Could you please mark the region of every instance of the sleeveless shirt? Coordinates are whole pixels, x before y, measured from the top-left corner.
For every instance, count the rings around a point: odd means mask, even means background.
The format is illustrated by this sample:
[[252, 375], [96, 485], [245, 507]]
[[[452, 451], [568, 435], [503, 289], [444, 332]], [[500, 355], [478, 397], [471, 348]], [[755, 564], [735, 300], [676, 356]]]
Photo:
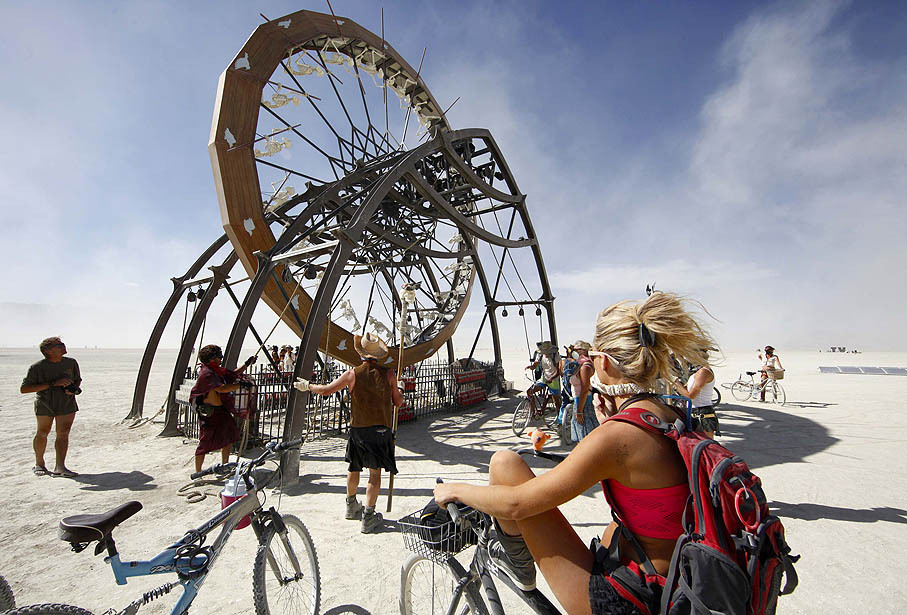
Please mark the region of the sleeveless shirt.
[[377, 366], [374, 362], [366, 361], [354, 368], [355, 382], [350, 395], [351, 399], [351, 427], [367, 427], [375, 425], [383, 425], [392, 428], [393, 407], [392, 392], [387, 376], [387, 369]]

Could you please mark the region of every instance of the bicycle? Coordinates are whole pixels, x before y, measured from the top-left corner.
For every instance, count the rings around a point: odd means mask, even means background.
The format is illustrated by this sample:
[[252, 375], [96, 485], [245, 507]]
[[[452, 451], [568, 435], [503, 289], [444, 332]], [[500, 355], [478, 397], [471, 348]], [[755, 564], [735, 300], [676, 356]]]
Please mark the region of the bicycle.
[[[171, 611], [171, 615], [185, 615], [234, 529], [247, 519], [259, 541], [253, 567], [253, 596], [256, 615], [289, 612], [317, 615], [320, 607], [320, 578], [318, 560], [312, 539], [305, 525], [296, 516], [279, 514], [273, 506], [265, 511], [258, 495], [266, 485], [259, 488], [252, 479], [252, 471], [289, 449], [300, 447], [301, 439], [281, 444], [269, 443], [257, 458], [239, 463], [218, 464], [191, 476], [197, 478], [211, 474], [233, 473], [246, 484], [247, 492], [196, 529], [191, 530], [151, 560], [121, 562], [112, 534], [114, 528], [143, 508], [141, 502], [131, 501], [100, 514], [85, 514], [65, 518], [60, 523], [58, 537], [71, 544], [73, 551], [80, 552], [96, 541], [95, 556], [107, 551], [105, 562], [111, 566], [117, 585], [125, 585], [128, 577], [175, 573], [179, 579], [148, 591], [121, 610], [110, 609], [107, 614], [134, 615], [140, 607], [182, 585], [183, 592]], [[10, 611], [8, 615], [91, 615], [91, 611], [64, 604], [37, 604]], [[209, 547], [204, 545], [206, 536], [221, 524], [223, 529]]]
[[774, 373], [781, 370], [766, 371], [768, 377], [763, 381], [757, 384], [754, 377], [761, 372], [755, 371], [746, 371], [745, 374], [749, 376], [749, 380], [744, 379], [743, 374], [740, 374], [737, 380], [730, 385], [731, 392], [735, 399], [739, 401], [746, 401], [750, 399], [754, 400], [758, 397], [762, 398], [763, 391], [766, 399], [772, 403], [776, 403], [783, 406], [786, 402], [786, 394], [783, 387], [777, 382], [778, 374]]
[[713, 407], [719, 405], [721, 402], [721, 394], [718, 388], [713, 386], [713, 390], [711, 400], [711, 404]]
[[[401, 568], [401, 584], [399, 604], [401, 615], [435, 615], [439, 614], [504, 615], [504, 609], [493, 577], [504, 583], [535, 613], [542, 615], [561, 615], [559, 611], [538, 588], [528, 591], [518, 588], [509, 577], [496, 566], [487, 554], [487, 545], [494, 531], [490, 515], [470, 508], [461, 509], [452, 502], [446, 506], [452, 521], [439, 526], [427, 526], [420, 520], [421, 510], [401, 518], [398, 523], [406, 547], [413, 552]], [[531, 455], [559, 463], [565, 456], [528, 448], [515, 451], [522, 455]], [[454, 556], [472, 545], [477, 545], [467, 570]], [[462, 599], [466, 605], [458, 611]], [[482, 590], [487, 598], [487, 604], [482, 596]]]
[[548, 408], [549, 402], [553, 401], [553, 395], [547, 386], [537, 383], [534, 379], [529, 377], [529, 373], [527, 370], [527, 377], [533, 384], [526, 390], [526, 397], [521, 400], [514, 411], [512, 419], [512, 429], [515, 435], [520, 436], [532, 420], [543, 420], [548, 428], [554, 428], [557, 423], [559, 409], [552, 403], [552, 407]]

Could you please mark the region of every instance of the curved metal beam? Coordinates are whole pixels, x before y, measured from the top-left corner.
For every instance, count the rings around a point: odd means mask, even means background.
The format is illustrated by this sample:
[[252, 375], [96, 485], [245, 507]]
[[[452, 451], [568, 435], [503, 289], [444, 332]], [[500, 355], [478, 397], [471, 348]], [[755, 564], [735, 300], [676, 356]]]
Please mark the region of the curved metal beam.
[[195, 277], [201, 269], [228, 241], [227, 235], [223, 234], [206, 249], [186, 272], [183, 276], [171, 278], [174, 287], [156, 322], [145, 348], [136, 379], [131, 410], [123, 420], [142, 418], [145, 395], [152, 365], [161, 338], [174, 310], [185, 290], [183, 283]]
[[239, 259], [236, 251], [232, 251], [220, 266], [211, 267], [213, 278], [201, 299], [186, 330], [174, 367], [168, 392], [167, 407], [164, 424], [160, 436], [171, 436], [182, 435], [177, 426], [179, 410], [175, 397], [176, 391], [186, 377], [188, 366], [197, 337], [209, 309], [215, 297], [228, 277], [230, 272]]

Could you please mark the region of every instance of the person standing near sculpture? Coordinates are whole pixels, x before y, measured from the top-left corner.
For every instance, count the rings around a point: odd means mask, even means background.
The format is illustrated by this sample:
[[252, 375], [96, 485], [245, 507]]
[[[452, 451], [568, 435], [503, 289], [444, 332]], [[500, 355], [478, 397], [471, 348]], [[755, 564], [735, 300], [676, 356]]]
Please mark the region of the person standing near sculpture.
[[[20, 388], [21, 394], [36, 393], [34, 406], [37, 422], [37, 430], [33, 442], [35, 461], [33, 473], [38, 476], [47, 475], [69, 477], [74, 477], [79, 474], [67, 468], [65, 462], [68, 449], [70, 433], [78, 407], [76, 396], [81, 393], [80, 385], [82, 381], [77, 360], [64, 356], [68, 349], [59, 337], [51, 337], [42, 341], [39, 346], [44, 358], [30, 366]], [[47, 471], [44, 459], [48, 435], [53, 424], [56, 424], [55, 453], [55, 466], [53, 471]]]
[[257, 357], [251, 356], [238, 370], [230, 370], [220, 366], [224, 355], [218, 345], [207, 345], [199, 351], [199, 360], [201, 364], [196, 382], [190, 393], [190, 404], [197, 410], [200, 423], [199, 443], [195, 453], [195, 472], [201, 471], [205, 455], [210, 452], [220, 450], [222, 463], [228, 463], [233, 443], [241, 438], [241, 433], [233, 417], [235, 409], [234, 392], [244, 387], [251, 388], [252, 383], [239, 379], [246, 368], [255, 363]]
[[[304, 378], [298, 378], [294, 386], [299, 390], [327, 396], [348, 387], [350, 394], [350, 432], [346, 450], [345, 460], [348, 464], [346, 507], [345, 518], [351, 520], [361, 518], [361, 533], [372, 533], [383, 523], [383, 516], [375, 510], [381, 483], [382, 468], [393, 474], [397, 473], [394, 453], [393, 414], [403, 403], [403, 396], [398, 386], [395, 371], [378, 364], [389, 355], [388, 346], [378, 337], [368, 332], [362, 336], [354, 335], [354, 348], [363, 360], [359, 366], [349, 369], [329, 384], [312, 384]], [[366, 489], [366, 505], [364, 509], [356, 497], [362, 468], [369, 468], [369, 477]]]
[[575, 410], [571, 428], [573, 440], [579, 442], [600, 424], [595, 411], [591, 391], [591, 378], [594, 373], [593, 363], [588, 353], [592, 348], [590, 343], [583, 340], [577, 340], [573, 345], [573, 351], [578, 364], [578, 368], [570, 379], [575, 398]]

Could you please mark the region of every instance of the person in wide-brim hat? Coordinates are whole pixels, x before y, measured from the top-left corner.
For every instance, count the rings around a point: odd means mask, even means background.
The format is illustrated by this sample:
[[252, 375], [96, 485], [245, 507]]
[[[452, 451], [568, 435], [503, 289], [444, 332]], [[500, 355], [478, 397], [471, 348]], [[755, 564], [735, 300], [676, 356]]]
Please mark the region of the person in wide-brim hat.
[[[397, 474], [394, 443], [393, 416], [404, 401], [394, 370], [377, 362], [389, 356], [387, 344], [371, 332], [353, 336], [353, 348], [364, 359], [359, 366], [350, 369], [328, 384], [314, 384], [300, 377], [294, 385], [296, 389], [323, 396], [331, 395], [345, 388], [349, 388], [350, 402], [350, 425], [345, 460], [348, 464], [346, 487], [345, 519], [361, 519], [361, 533], [376, 532], [383, 522], [383, 516], [375, 510], [383, 469], [392, 474]], [[362, 470], [368, 468], [369, 475], [364, 508], [356, 497]]]
[[552, 342], [548, 341], [544, 341], [538, 344], [538, 349], [540, 353], [545, 354], [550, 354], [556, 352], [557, 349]]
[[354, 335], [354, 349], [362, 358], [381, 359], [386, 357], [389, 353], [388, 347], [384, 341], [374, 334], [368, 332], [363, 335]]

